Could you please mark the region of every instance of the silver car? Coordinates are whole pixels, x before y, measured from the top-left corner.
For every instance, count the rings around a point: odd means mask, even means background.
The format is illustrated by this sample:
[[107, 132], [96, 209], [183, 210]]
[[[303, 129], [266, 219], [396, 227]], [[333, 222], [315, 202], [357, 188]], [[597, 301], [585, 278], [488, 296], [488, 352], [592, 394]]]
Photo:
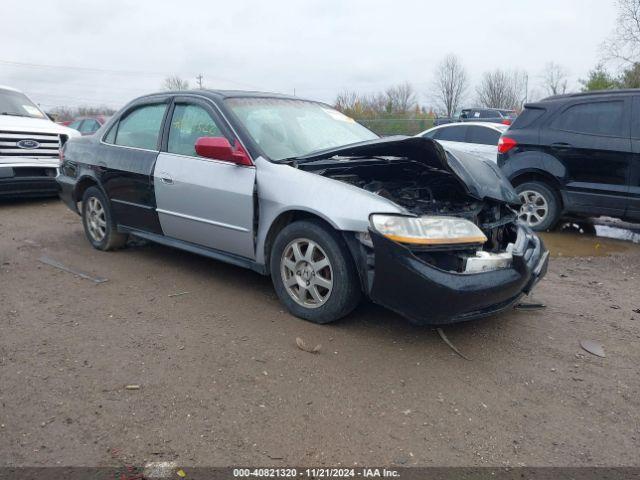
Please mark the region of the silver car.
[[487, 160], [497, 163], [498, 147], [500, 136], [508, 130], [509, 126], [504, 124], [485, 122], [465, 122], [463, 123], [452, 123], [434, 127], [421, 133], [416, 136], [437, 140], [446, 150], [451, 150], [473, 154]]
[[429, 139], [409, 137], [381, 138], [328, 105], [281, 95], [250, 92], [199, 91], [150, 94], [128, 104], [93, 136], [74, 139], [66, 144], [58, 180], [63, 200], [82, 217], [87, 238], [95, 248], [105, 251], [124, 247], [130, 235], [197, 253], [270, 275], [279, 298], [293, 315], [318, 323], [332, 322], [352, 312], [363, 296], [400, 313], [418, 324], [443, 324], [471, 319], [505, 310], [530, 290], [546, 271], [548, 254], [541, 241], [529, 228], [517, 222], [516, 209], [521, 201], [494, 164], [445, 153], [440, 145]]

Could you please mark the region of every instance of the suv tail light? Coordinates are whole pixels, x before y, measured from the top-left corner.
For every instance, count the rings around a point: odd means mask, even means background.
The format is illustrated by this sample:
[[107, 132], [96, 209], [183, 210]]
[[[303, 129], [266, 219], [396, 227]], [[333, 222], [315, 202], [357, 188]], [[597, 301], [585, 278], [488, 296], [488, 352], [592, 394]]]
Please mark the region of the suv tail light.
[[505, 153], [509, 152], [518, 146], [518, 142], [517, 142], [512, 138], [511, 138], [503, 136], [498, 141], [498, 153]]
[[510, 151], [518, 145], [516, 141], [516, 140], [513, 139], [505, 136], [501, 136], [498, 143], [498, 151], [500, 154], [504, 154], [509, 152]]
[[512, 123], [513, 122], [509, 119], [503, 119], [501, 123], [504, 125], [510, 126]]

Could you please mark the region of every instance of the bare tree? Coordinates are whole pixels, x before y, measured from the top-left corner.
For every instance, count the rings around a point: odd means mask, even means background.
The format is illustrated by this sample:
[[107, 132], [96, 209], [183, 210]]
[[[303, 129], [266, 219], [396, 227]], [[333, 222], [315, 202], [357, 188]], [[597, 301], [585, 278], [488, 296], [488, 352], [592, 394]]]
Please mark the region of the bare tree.
[[354, 91], [344, 90], [338, 94], [334, 103], [335, 108], [340, 111], [345, 112], [350, 111], [355, 109], [360, 100], [358, 93]]
[[476, 90], [478, 103], [483, 107], [490, 108], [516, 109], [520, 108], [525, 97], [524, 90], [525, 90], [526, 74], [523, 72], [508, 72], [498, 69], [491, 72], [486, 72]]
[[433, 88], [435, 99], [439, 107], [447, 117], [452, 117], [457, 110], [465, 96], [468, 86], [468, 78], [465, 70], [458, 57], [453, 54], [449, 54], [440, 63], [436, 69], [433, 84]]
[[388, 101], [386, 94], [380, 93], [375, 93], [367, 96], [362, 99], [366, 109], [371, 112], [378, 113], [382, 113], [387, 111]]
[[603, 47], [605, 57], [609, 60], [617, 60], [627, 63], [637, 63], [640, 59], [640, 0], [617, 0], [618, 14], [616, 27], [610, 38], [604, 42]]
[[407, 82], [388, 88], [385, 93], [387, 97], [389, 110], [394, 113], [406, 113], [414, 109], [417, 103], [416, 98], [416, 94], [411, 84]]
[[544, 87], [547, 91], [549, 95], [557, 95], [566, 93], [568, 87], [567, 72], [565, 68], [554, 62], [549, 62], [546, 66], [542, 78]]
[[78, 117], [103, 115], [108, 116], [112, 115], [117, 111], [110, 107], [102, 105], [103, 106], [80, 106], [74, 107], [58, 106], [51, 109], [50, 113], [54, 114], [58, 121], [65, 121], [72, 120]]
[[173, 91], [188, 90], [189, 88], [189, 83], [187, 80], [183, 80], [177, 75], [173, 75], [168, 77], [164, 79], [163, 88], [165, 90]]

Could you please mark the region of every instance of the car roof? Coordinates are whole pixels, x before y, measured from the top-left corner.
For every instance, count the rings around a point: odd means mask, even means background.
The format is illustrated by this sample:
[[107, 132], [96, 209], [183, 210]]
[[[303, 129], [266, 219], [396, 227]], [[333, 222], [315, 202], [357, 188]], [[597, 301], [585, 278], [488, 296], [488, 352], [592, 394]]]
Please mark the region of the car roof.
[[594, 91], [564, 94], [551, 96], [540, 100], [540, 102], [546, 102], [559, 101], [567, 99], [579, 98], [586, 97], [584, 98], [594, 97], [611, 96], [640, 94], [640, 89], [619, 89], [617, 90], [598, 90]]
[[498, 123], [486, 122], [474, 121], [476, 122], [456, 122], [435, 126], [420, 133], [415, 136], [420, 136], [432, 131], [455, 126], [476, 126], [490, 128], [500, 132], [506, 131], [510, 126]]
[[0, 90], [7, 90], [15, 92], [22, 93], [21, 91], [15, 88], [3, 85], [0, 85]]
[[256, 91], [234, 90], [193, 89], [189, 90], [177, 90], [156, 92], [142, 97], [162, 95], [170, 95], [174, 96], [181, 95], [195, 95], [208, 97], [217, 100], [232, 98], [273, 98], [306, 101], [313, 101], [317, 103], [324, 103], [295, 96], [277, 93]]
[[465, 108], [461, 109], [462, 111], [473, 110], [485, 110], [499, 112], [506, 111], [511, 112], [515, 112], [515, 110], [513, 109], [503, 108], [499, 108], [479, 107], [468, 107], [470, 108]]

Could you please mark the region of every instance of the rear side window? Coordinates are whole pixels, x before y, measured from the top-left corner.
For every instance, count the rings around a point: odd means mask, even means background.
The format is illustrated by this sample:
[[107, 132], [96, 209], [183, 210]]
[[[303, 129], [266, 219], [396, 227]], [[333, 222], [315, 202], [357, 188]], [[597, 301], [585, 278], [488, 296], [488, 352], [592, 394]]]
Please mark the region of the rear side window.
[[458, 142], [465, 142], [466, 133], [468, 126], [452, 126], [450, 127], [445, 127], [437, 130], [432, 138], [438, 140]]
[[157, 150], [158, 139], [166, 107], [166, 104], [154, 104], [140, 107], [132, 111], [120, 120], [117, 131], [115, 141], [116, 145], [152, 150]]
[[167, 148], [168, 152], [188, 156], [197, 156], [195, 149], [195, 144], [199, 137], [218, 137], [223, 136], [221, 130], [208, 112], [201, 106], [180, 104], [175, 107], [171, 122]]
[[518, 116], [516, 118], [511, 127], [512, 130], [529, 127], [546, 113], [546, 110], [542, 108], [525, 108], [523, 112]]
[[556, 129], [579, 133], [612, 136], [628, 136], [628, 127], [626, 133], [624, 126], [624, 101], [611, 101], [609, 102], [601, 102], [587, 103], [575, 105], [569, 108], [562, 113], [552, 122], [551, 127]]
[[473, 126], [469, 126], [467, 134], [467, 142], [477, 144], [490, 145], [497, 146], [499, 140], [500, 134], [499, 132], [490, 128], [485, 127]]

